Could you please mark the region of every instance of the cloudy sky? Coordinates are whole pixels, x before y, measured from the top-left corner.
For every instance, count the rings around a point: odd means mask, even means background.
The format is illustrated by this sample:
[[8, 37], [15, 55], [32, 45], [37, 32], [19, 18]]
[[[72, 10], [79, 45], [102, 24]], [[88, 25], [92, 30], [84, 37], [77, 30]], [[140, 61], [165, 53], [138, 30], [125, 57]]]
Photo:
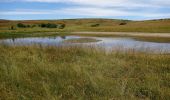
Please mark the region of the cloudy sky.
[[55, 19], [86, 18], [104, 18], [123, 19], [138, 20], [155, 19], [166, 18], [170, 18], [170, 0], [0, 0], [0, 19], [14, 19], [19, 20], [28, 19], [26, 20], [35, 19]]

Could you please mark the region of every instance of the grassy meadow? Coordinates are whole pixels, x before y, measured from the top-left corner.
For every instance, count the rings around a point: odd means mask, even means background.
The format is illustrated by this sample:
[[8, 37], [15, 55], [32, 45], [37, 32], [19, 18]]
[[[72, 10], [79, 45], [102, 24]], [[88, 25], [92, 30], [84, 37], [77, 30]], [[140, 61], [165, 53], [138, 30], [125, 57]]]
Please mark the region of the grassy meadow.
[[[28, 33], [43, 32], [41, 33], [48, 32], [78, 32], [82, 31], [99, 32], [141, 32], [160, 33], [169, 33], [170, 31], [170, 19], [151, 20], [141, 21], [122, 20], [110, 19], [66, 19], [64, 20], [26, 20], [20, 21], [12, 20], [14, 21], [8, 20], [0, 20], [0, 33], [22, 33]], [[42, 28], [38, 26], [41, 24], [48, 24], [46, 23], [57, 24], [64, 24], [65, 26], [66, 27], [62, 29], [56, 28]], [[19, 28], [18, 29], [17, 24], [20, 23], [31, 26], [32, 27], [24, 28]], [[12, 30], [11, 28], [12, 26]], [[1, 37], [1, 34], [0, 35]]]
[[[166, 53], [160, 53], [154, 54], [150, 51], [146, 49], [146, 52], [138, 51], [131, 49], [122, 52], [123, 48], [119, 47], [114, 50], [109, 52], [103, 48], [93, 46], [89, 47], [77, 46], [66, 46], [60, 47], [35, 45], [25, 46], [9, 46], [4, 44], [0, 44], [0, 100], [170, 100], [170, 54]], [[170, 19], [169, 19], [138, 21], [106, 19], [66, 19], [64, 20], [24, 20], [22, 21], [0, 20], [0, 39], [9, 38], [36, 37], [40, 37], [62, 35], [60, 36], [75, 35], [71, 32], [136, 32], [158, 33], [170, 33]], [[169, 43], [170, 41], [169, 37], [139, 37], [130, 37], [142, 41], [157, 42], [164, 42]], [[72, 39], [63, 41], [67, 43], [84, 43], [101, 41], [88, 38], [84, 38], [82, 39]], [[111, 34], [78, 34], [76, 35], [88, 36], [115, 37]], [[24, 28], [18, 27], [18, 23], [25, 25]], [[57, 25], [64, 25], [64, 28], [57, 28]], [[56, 28], [47, 28], [50, 27], [56, 27]]]
[[55, 47], [51, 46], [47, 47], [44, 47], [40, 45], [26, 46], [14, 46], [0, 45], [0, 99], [3, 100], [36, 100], [34, 99], [41, 100], [94, 100], [144, 100], [170, 100], [170, 61], [169, 63], [170, 55], [168, 54], [150, 54], [133, 50], [133, 49], [121, 52], [117, 49], [109, 53], [102, 49], [99, 50], [97, 47], [81, 47], [77, 46], [69, 47]]

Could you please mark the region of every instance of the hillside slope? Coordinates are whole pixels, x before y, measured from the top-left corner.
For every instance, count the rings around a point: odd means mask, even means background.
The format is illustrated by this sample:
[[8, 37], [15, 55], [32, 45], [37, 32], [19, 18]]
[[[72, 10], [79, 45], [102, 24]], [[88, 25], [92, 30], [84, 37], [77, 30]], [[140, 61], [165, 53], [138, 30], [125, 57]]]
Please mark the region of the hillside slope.
[[[151, 20], [143, 21], [136, 21], [124, 20], [106, 19], [66, 19], [64, 20], [32, 20], [14, 21], [4, 20], [0, 20], [0, 27], [1, 33], [6, 32], [47, 32], [66, 31], [70, 32], [74, 31], [87, 31], [104, 32], [146, 32], [157, 33], [155, 32], [164, 33], [170, 33], [170, 19]], [[63, 29], [51, 28], [42, 28], [38, 26], [41, 24], [48, 24], [46, 23], [61, 24], [61, 23], [66, 25], [67, 26]], [[18, 28], [16, 24], [21, 23], [32, 26], [32, 25], [36, 26], [33, 28]], [[10, 30], [11, 26], [12, 26], [16, 29], [14, 30]]]

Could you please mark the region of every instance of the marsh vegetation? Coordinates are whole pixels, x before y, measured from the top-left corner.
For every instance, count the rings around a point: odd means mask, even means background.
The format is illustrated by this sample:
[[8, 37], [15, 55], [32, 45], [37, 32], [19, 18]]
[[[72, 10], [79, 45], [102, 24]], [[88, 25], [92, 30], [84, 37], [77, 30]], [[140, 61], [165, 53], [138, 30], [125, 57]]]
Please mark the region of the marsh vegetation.
[[121, 99], [138, 100], [142, 99], [161, 100], [166, 100], [170, 99], [170, 75], [170, 61], [169, 63], [170, 55], [168, 54], [151, 54], [140, 52], [130, 49], [124, 52], [119, 51], [120, 48], [109, 53], [108, 53], [103, 49], [97, 49], [97, 47], [91, 47], [85, 48], [80, 46], [62, 47], [56, 47], [52, 46], [44, 47], [40, 45], [24, 46], [14, 46], [0, 45], [0, 98], [5, 100], [14, 99], [43, 99], [41, 100], [66, 99], [64, 100], [71, 99], [73, 100], [78, 99], [101, 99], [105, 100], [112, 99]]
[[[68, 20], [52, 20], [16, 21], [0, 20], [0, 38], [2, 43], [0, 45], [0, 100], [36, 99], [39, 100], [78, 100], [76, 99], [85, 100], [128, 100], [170, 100], [170, 58], [169, 41], [169, 37], [165, 37], [167, 34], [162, 37], [146, 37], [156, 32], [162, 34], [166, 32], [170, 32], [170, 19], [162, 20], [136, 21], [105, 19], [70, 19]], [[90, 45], [86, 46], [80, 44], [97, 43], [96, 44], [104, 41], [104, 37], [113, 37], [115, 38], [123, 36], [129, 38], [126, 34], [94, 34], [77, 34], [72, 32], [84, 32], [82, 31], [105, 32], [149, 32], [147, 36], [143, 37], [136, 33], [128, 39], [118, 40], [114, 41], [105, 38], [106, 46], [100, 46]], [[134, 43], [138, 43], [137, 47], [143, 43], [151, 48], [138, 48], [138, 50], [130, 47], [134, 46]], [[126, 46], [131, 46], [125, 50], [123, 46], [114, 47], [111, 46], [119, 43], [123, 43]], [[89, 36], [82, 38], [67, 38], [66, 35]], [[67, 44], [72, 43], [81, 43], [78, 45], [71, 45], [67, 46], [63, 45], [56, 45], [60, 42]], [[109, 52], [105, 47], [112, 47]], [[153, 51], [158, 50], [157, 46], [161, 49], [156, 53]], [[160, 52], [164, 50], [164, 46], [168, 52]], [[95, 39], [93, 36], [99, 37]]]
[[103, 41], [98, 39], [92, 38], [77, 38], [75, 39], [74, 37], [73, 39], [69, 39], [62, 42], [67, 43], [89, 43]]

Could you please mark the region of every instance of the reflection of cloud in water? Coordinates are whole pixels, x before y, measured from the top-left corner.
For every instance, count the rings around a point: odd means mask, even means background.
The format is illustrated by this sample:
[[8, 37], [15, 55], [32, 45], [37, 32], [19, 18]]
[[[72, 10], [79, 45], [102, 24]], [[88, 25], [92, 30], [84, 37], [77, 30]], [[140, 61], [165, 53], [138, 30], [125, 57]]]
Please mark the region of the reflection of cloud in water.
[[[141, 50], [145, 50], [147, 49], [151, 51], [166, 51], [170, 52], [170, 43], [156, 43], [152, 42], [138, 41], [131, 38], [120, 38], [116, 37], [112, 38], [96, 37], [92, 37], [76, 36], [57, 36], [55, 37], [45, 37], [27, 38], [19, 38], [5, 39], [1, 39], [0, 42], [1, 44], [14, 45], [27, 45], [38, 44], [46, 46], [49, 45], [55, 46], [64, 45], [68, 46], [71, 45], [86, 45], [86, 46], [90, 45], [102, 47], [106, 49], [111, 49], [115, 48], [120, 47], [124, 49], [135, 48], [133, 49]], [[102, 41], [90, 43], [75, 43], [77, 44], [71, 43], [72, 44], [63, 43], [63, 41], [70, 39], [77, 39], [79, 38], [90, 38], [98, 40], [102, 40]]]

